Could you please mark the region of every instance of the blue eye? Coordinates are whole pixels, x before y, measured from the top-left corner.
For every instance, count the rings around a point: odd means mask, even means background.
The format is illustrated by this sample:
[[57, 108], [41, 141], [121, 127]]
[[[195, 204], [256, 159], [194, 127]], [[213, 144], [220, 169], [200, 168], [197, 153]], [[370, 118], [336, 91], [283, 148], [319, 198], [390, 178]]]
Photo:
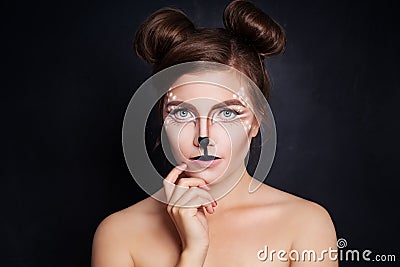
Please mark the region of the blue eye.
[[194, 117], [190, 111], [186, 109], [181, 108], [173, 111], [171, 113], [174, 119], [175, 119], [179, 121], [185, 121], [190, 120]]
[[180, 110], [174, 114], [176, 115], [176, 116], [181, 118], [185, 118], [189, 116], [189, 112], [185, 110]]
[[238, 112], [235, 111], [231, 109], [225, 109], [221, 111], [220, 111], [217, 117], [218, 117], [217, 120], [219, 119], [221, 120], [230, 121], [236, 119]]
[[221, 112], [223, 113], [221, 114], [225, 117], [223, 118], [230, 118], [235, 115], [233, 111], [231, 110], [225, 110]]

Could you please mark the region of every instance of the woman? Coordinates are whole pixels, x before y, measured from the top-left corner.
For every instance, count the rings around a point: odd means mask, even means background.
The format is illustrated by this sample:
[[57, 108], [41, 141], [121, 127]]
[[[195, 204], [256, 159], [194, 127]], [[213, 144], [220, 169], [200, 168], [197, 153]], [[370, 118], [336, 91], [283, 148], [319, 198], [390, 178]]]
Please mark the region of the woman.
[[[260, 131], [260, 121], [257, 115], [256, 99], [250, 88], [240, 86], [241, 76], [228, 75], [223, 71], [199, 71], [178, 77], [160, 102], [160, 110], [163, 120], [165, 133], [169, 142], [174, 159], [179, 164], [165, 177], [163, 190], [132, 206], [109, 216], [98, 226], [93, 243], [92, 266], [265, 266], [337, 266], [337, 261], [331, 250], [336, 250], [336, 239], [334, 227], [328, 213], [319, 205], [263, 184], [255, 191], [249, 195], [249, 186], [255, 179], [247, 172], [244, 162], [252, 140]], [[269, 80], [263, 65], [263, 58], [281, 53], [285, 45], [285, 33], [277, 23], [248, 1], [232, 1], [224, 11], [224, 29], [196, 29], [184, 13], [178, 10], [165, 8], [155, 12], [140, 26], [135, 38], [135, 48], [138, 55], [146, 61], [154, 64], [154, 74], [183, 62], [207, 62], [226, 65], [248, 77], [268, 99], [270, 87]], [[221, 83], [195, 83], [213, 78]], [[229, 84], [226, 88], [219, 84]]]

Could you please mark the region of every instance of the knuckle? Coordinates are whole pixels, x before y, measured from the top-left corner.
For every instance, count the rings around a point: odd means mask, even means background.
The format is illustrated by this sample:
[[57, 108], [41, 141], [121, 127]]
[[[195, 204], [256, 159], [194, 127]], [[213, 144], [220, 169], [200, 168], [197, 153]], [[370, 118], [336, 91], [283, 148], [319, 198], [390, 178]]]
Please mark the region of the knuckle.
[[184, 208], [179, 209], [179, 215], [182, 216], [187, 216], [188, 215], [190, 211], [189, 208], [186, 207]]
[[170, 181], [166, 180], [163, 180], [163, 185], [168, 188], [172, 188], [176, 185]]
[[169, 204], [167, 207], [167, 212], [171, 214], [173, 206]]
[[197, 195], [201, 194], [200, 191], [201, 190], [197, 187], [192, 187], [188, 190], [192, 191], [190, 192]]
[[186, 187], [189, 183], [190, 185], [190, 179], [188, 178], [180, 178], [178, 184], [178, 185]]
[[180, 210], [178, 207], [174, 206], [173, 207], [171, 211], [174, 216], [177, 216], [175, 215], [179, 214], [179, 210]]

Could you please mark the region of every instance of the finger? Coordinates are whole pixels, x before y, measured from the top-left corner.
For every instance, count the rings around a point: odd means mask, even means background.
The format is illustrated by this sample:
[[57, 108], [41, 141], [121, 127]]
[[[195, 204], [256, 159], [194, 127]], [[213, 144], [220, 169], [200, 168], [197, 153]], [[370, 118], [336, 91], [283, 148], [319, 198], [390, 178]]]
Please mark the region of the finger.
[[[180, 197], [191, 187], [198, 187], [206, 190], [210, 190], [209, 186], [206, 183], [203, 179], [191, 177], [192, 178], [180, 178], [177, 184], [178, 185], [172, 185], [168, 184], [164, 187], [167, 188], [169, 193], [168, 198], [169, 196], [168, 202], [173, 204], [177, 202]], [[170, 188], [173, 187], [172, 189]]]
[[183, 205], [186, 207], [204, 207], [206, 211], [210, 214], [213, 214], [214, 212], [214, 206], [213, 208], [211, 204], [203, 204], [199, 205], [199, 203], [209, 203], [209, 201], [207, 198], [199, 197], [195, 199], [191, 199]]
[[173, 184], [175, 183], [178, 177], [187, 167], [186, 163], [181, 163], [181, 164], [173, 168], [164, 180], [169, 182]]
[[175, 204], [190, 187], [197, 187], [206, 190], [210, 190], [210, 188], [204, 180], [199, 178], [191, 177], [189, 178], [180, 178], [177, 184], [178, 185], [172, 185], [167, 183], [165, 186], [166, 190], [166, 192], [168, 192], [167, 198], [168, 203]]
[[174, 202], [175, 204], [174, 203], [175, 206], [184, 207], [188, 207], [186, 203], [190, 203], [195, 205], [190, 207], [198, 207], [202, 206], [207, 207], [205, 206], [211, 205], [212, 207], [212, 203], [214, 200], [210, 194], [208, 192], [197, 187], [191, 187], [178, 199]]
[[200, 178], [191, 177], [189, 178], [183, 178], [179, 179], [178, 183], [176, 183], [180, 186], [189, 187], [199, 187], [206, 190], [210, 190], [210, 188], [207, 184], [206, 181]]
[[182, 186], [178, 185], [174, 185], [173, 191], [171, 195], [169, 200], [168, 201], [169, 204], [176, 205], [176, 204], [181, 197], [189, 190], [189, 187]]
[[163, 181], [164, 189], [166, 197], [167, 202], [169, 202], [172, 195], [174, 191], [175, 187], [175, 183], [179, 175], [186, 169], [187, 165], [184, 163], [182, 163], [171, 170], [171, 171]]
[[198, 204], [199, 203], [203, 202], [207, 202], [207, 199], [203, 199], [200, 197], [196, 198], [198, 199], [192, 199], [182, 205], [178, 206], [173, 206], [170, 214], [174, 217], [175, 221], [180, 221], [184, 220], [185, 217], [191, 217], [195, 216], [199, 213], [197, 212], [203, 212], [204, 214], [203, 206]]
[[168, 204], [167, 207], [167, 211], [170, 216], [171, 219], [176, 226], [176, 221], [174, 217], [174, 209], [175, 209], [173, 205]]

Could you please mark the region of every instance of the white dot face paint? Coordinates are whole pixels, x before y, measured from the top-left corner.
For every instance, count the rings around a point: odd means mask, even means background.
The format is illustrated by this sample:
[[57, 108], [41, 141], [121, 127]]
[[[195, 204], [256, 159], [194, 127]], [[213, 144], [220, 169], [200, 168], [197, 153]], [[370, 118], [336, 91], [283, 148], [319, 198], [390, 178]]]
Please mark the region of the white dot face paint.
[[171, 89], [170, 89], [168, 93], [167, 94], [167, 101], [166, 101], [167, 103], [172, 101], [176, 100], [177, 97], [174, 94]]
[[[165, 194], [156, 194], [164, 188], [165, 177], [158, 172], [149, 156], [151, 152], [146, 149], [144, 137], [147, 132], [147, 122], [150, 114], [162, 97], [164, 105], [163, 112], [164, 121], [161, 134], [161, 148], [169, 161], [174, 165], [183, 162], [191, 163], [190, 167], [184, 174], [188, 177], [199, 177], [212, 184], [213, 196], [216, 200], [230, 191], [236, 183], [224, 183], [232, 178], [240, 179], [239, 175], [243, 174], [245, 170], [244, 162], [245, 156], [248, 151], [251, 138], [260, 132], [260, 147], [257, 159], [252, 163], [254, 167], [251, 174], [255, 180], [262, 181], [266, 179], [274, 158], [276, 146], [276, 133], [273, 115], [266, 100], [257, 86], [245, 75], [232, 67], [213, 62], [204, 62], [199, 61], [179, 64], [158, 72], [147, 80], [137, 89], [128, 106], [124, 117], [122, 133], [123, 150], [127, 165], [132, 176], [138, 185], [147, 193], [156, 199], [166, 203]], [[207, 156], [215, 156], [213, 163], [197, 161], [205, 151], [196, 137], [209, 137], [207, 145]], [[255, 191], [259, 184], [253, 180], [249, 187], [249, 192]]]
[[[234, 173], [245, 168], [244, 161], [252, 138], [254, 134], [250, 131], [256, 119], [250, 108], [242, 101], [233, 97], [231, 91], [213, 84], [191, 83], [175, 87], [168, 93], [163, 110], [165, 130], [173, 156], [177, 162], [185, 162], [188, 166], [186, 175], [204, 179], [208, 183], [216, 183], [230, 176]], [[198, 142], [198, 137], [208, 137], [210, 142], [206, 150]], [[214, 157], [214, 160], [201, 160], [205, 152], [210, 156]]]

